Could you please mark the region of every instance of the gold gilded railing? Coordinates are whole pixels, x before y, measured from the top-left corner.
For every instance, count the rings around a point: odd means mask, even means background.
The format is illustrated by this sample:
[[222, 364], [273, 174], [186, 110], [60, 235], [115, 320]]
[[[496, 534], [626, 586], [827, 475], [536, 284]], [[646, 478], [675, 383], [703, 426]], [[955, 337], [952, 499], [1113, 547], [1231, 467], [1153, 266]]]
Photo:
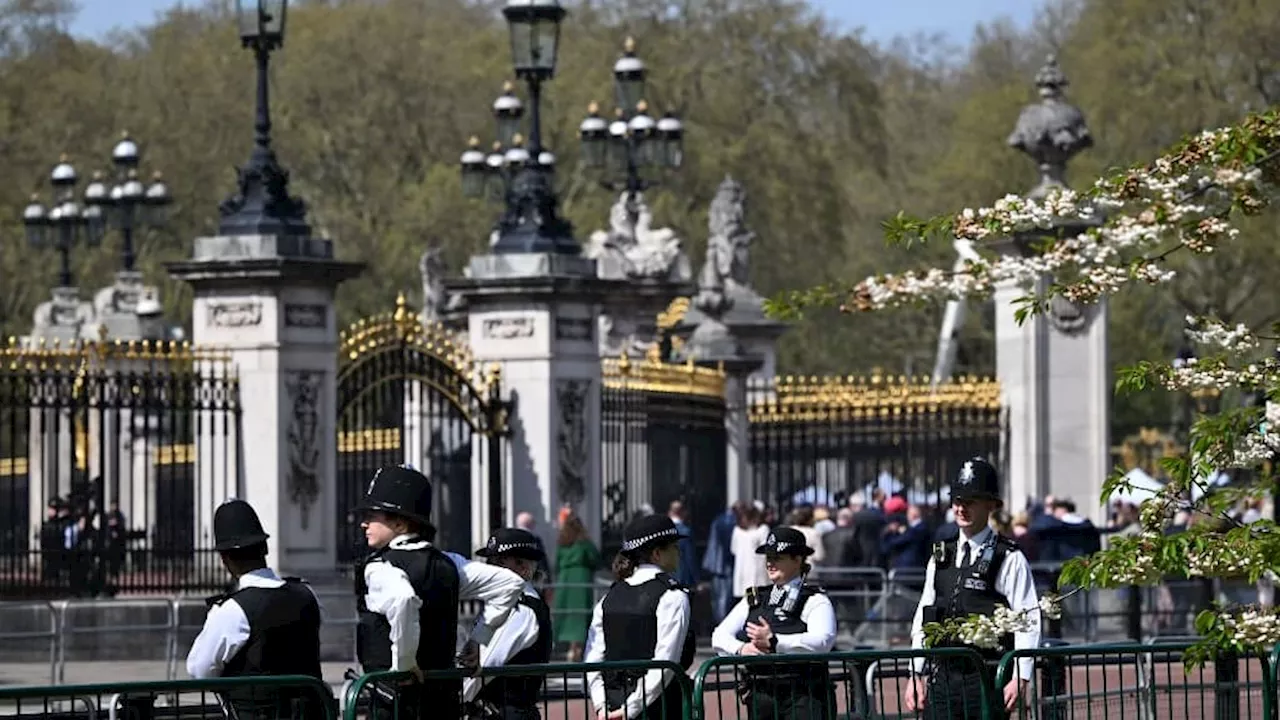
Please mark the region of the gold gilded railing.
[[401, 447], [401, 428], [384, 428], [380, 429], [369, 429], [338, 432], [338, 452], [342, 453], [396, 450]]
[[397, 297], [394, 309], [358, 320], [340, 333], [338, 358], [340, 365], [347, 366], [387, 348], [408, 344], [442, 361], [465, 379], [474, 380], [476, 363], [469, 347], [439, 322], [424, 323], [421, 315], [408, 308], [406, 296], [401, 292]]
[[638, 361], [633, 361], [625, 355], [617, 359], [602, 359], [602, 372], [604, 387], [612, 389], [627, 389], [670, 394], [723, 398], [725, 391], [725, 374], [722, 368], [709, 368], [697, 366], [691, 361], [684, 364], [665, 363], [651, 357]]
[[874, 372], [865, 376], [786, 376], [777, 378], [769, 387], [755, 390], [749, 411], [752, 422], [788, 421], [823, 421], [836, 418], [865, 418], [954, 412], [991, 413], [1000, 411], [1000, 383], [989, 377], [961, 376], [933, 387], [929, 378], [887, 375]]

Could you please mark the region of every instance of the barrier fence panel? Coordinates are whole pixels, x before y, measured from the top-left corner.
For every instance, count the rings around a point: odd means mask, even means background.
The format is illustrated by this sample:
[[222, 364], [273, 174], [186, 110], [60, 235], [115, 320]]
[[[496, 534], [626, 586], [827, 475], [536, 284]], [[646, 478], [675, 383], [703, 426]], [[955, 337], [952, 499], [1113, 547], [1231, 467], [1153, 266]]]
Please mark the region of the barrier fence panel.
[[1069, 720], [1077, 716], [1137, 720], [1200, 718], [1226, 720], [1269, 717], [1270, 706], [1263, 698], [1272, 689], [1267, 658], [1221, 655], [1197, 668], [1185, 668], [1185, 653], [1192, 643], [1166, 643], [1148, 645], [1130, 644], [1049, 647], [1032, 650], [1019, 650], [1004, 656], [997, 675], [998, 689], [1010, 681], [1020, 661], [1032, 660], [1035, 669], [1024, 700], [1014, 717], [1053, 720]]
[[589, 688], [597, 681], [601, 689], [631, 677], [635, 677], [639, 691], [655, 698], [656, 712], [645, 716], [650, 720], [689, 720], [692, 711], [690, 679], [683, 669], [671, 662], [638, 661], [599, 663], [556, 663], [543, 665], [483, 668], [477, 676], [468, 679], [459, 671], [434, 671], [427, 673], [419, 685], [410, 673], [380, 672], [358, 676], [352, 671], [347, 674], [349, 682], [342, 693], [345, 720], [406, 720], [433, 717], [458, 717], [453, 708], [460, 704], [467, 708], [468, 717], [504, 717], [499, 707], [483, 708], [482, 687], [491, 683], [501, 683], [512, 690], [502, 694], [506, 697], [528, 683], [543, 684], [540, 692], [534, 692], [536, 708], [542, 720], [596, 720], [598, 713]]
[[[992, 675], [977, 652], [965, 648], [933, 650], [859, 651], [811, 655], [774, 655], [719, 657], [708, 660], [698, 669], [693, 682], [693, 720], [755, 720], [762, 718], [781, 720], [808, 720], [812, 718], [905, 718], [928, 717], [987, 720], [988, 682]], [[932, 668], [932, 681], [913, 705], [911, 698], [912, 663]]]
[[96, 679], [98, 673], [105, 672], [149, 680], [166, 679], [169, 675], [170, 658], [175, 654], [175, 638], [176, 622], [174, 601], [166, 599], [146, 600], [117, 600], [68, 601], [59, 603], [59, 637], [56, 676], [59, 683], [81, 679]]
[[13, 602], [0, 605], [0, 684], [29, 684], [42, 683], [47, 676], [49, 682], [56, 683], [58, 679], [56, 671], [59, 645], [59, 613], [52, 602]]
[[0, 688], [0, 718], [43, 718], [57, 720], [147, 720], [165, 718], [192, 720], [235, 718], [242, 720], [333, 720], [336, 716], [336, 705], [331, 690], [321, 681], [302, 675], [222, 679], [114, 683]]

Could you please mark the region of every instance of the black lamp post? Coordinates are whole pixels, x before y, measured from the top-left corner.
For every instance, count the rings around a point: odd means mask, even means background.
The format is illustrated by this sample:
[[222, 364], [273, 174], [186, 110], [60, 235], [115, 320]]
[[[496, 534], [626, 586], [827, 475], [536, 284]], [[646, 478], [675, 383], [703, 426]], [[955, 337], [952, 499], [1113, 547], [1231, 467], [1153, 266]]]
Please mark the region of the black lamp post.
[[136, 259], [133, 232], [141, 225], [159, 225], [163, 219], [163, 208], [170, 204], [171, 197], [159, 171], [154, 174], [150, 184], [146, 185], [138, 179], [139, 147], [125, 132], [112, 151], [112, 160], [115, 171], [115, 184], [109, 187], [101, 172], [95, 174], [93, 180], [85, 189], [86, 210], [94, 210], [98, 215], [106, 214], [103, 229], [114, 227], [121, 232], [123, 271], [130, 272], [134, 271]]
[[580, 254], [581, 249], [574, 238], [571, 224], [557, 213], [558, 200], [552, 186], [555, 157], [543, 147], [540, 115], [542, 85], [554, 76], [558, 48], [560, 25], [567, 12], [554, 0], [509, 0], [503, 11], [509, 26], [514, 69], [517, 77], [526, 82], [530, 106], [527, 149], [519, 132], [524, 110], [509, 83], [495, 105], [494, 112], [498, 125], [499, 141], [487, 156], [479, 150], [479, 140], [475, 138], [461, 160], [464, 193], [472, 197], [487, 195], [504, 200], [506, 207], [497, 224], [498, 238], [490, 251], [496, 254], [529, 253]]
[[246, 167], [238, 169], [238, 191], [221, 204], [219, 231], [222, 235], [267, 235], [304, 237], [310, 235], [311, 229], [306, 220], [305, 202], [288, 194], [289, 173], [280, 165], [271, 143], [271, 124], [269, 102], [269, 62], [271, 52], [283, 46], [288, 0], [236, 0], [242, 46], [253, 51], [256, 62], [257, 82], [254, 147]]
[[629, 202], [634, 202], [637, 195], [655, 184], [641, 176], [641, 168], [677, 169], [683, 164], [683, 125], [675, 115], [669, 112], [656, 121], [649, 113], [645, 93], [646, 68], [642, 60], [636, 55], [634, 38], [626, 38], [624, 52], [614, 65], [616, 106], [614, 122], [606, 123], [598, 113], [598, 106], [593, 102], [579, 129], [585, 163], [616, 177], [605, 177], [601, 184], [613, 191], [626, 189]]
[[97, 205], [88, 204], [82, 205], [76, 201], [75, 188], [78, 182], [78, 174], [64, 153], [50, 175], [50, 181], [53, 188], [51, 207], [47, 208], [40, 203], [38, 195], [33, 195], [30, 204], [24, 209], [23, 217], [27, 238], [31, 246], [39, 248], [53, 246], [60, 255], [58, 286], [66, 288], [74, 287], [70, 264], [70, 251], [81, 236], [89, 247], [100, 244], [103, 234], [102, 211]]

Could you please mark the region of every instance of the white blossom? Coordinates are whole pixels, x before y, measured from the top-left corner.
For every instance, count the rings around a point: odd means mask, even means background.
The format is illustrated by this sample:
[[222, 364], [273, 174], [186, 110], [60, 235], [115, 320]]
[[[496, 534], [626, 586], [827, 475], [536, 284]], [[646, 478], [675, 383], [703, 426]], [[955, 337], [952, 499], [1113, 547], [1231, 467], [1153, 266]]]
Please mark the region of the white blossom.
[[1280, 618], [1271, 610], [1247, 609], [1242, 612], [1222, 615], [1221, 619], [1228, 637], [1239, 645], [1246, 646], [1271, 646], [1280, 641]]
[[1046, 593], [1039, 598], [1039, 607], [1042, 617], [1052, 620], [1056, 620], [1060, 619], [1062, 615], [1061, 598], [1053, 593]]

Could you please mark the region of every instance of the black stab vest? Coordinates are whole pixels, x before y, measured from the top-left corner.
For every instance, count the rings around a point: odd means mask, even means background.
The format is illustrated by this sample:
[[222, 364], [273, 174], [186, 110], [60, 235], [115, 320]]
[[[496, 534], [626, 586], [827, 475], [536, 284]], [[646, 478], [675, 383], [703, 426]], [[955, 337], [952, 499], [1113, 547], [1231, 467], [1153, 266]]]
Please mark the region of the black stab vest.
[[357, 656], [365, 672], [370, 672], [390, 669], [392, 665], [392, 651], [389, 622], [384, 615], [370, 611], [367, 605], [368, 588], [365, 581], [365, 568], [369, 563], [385, 562], [403, 571], [415, 593], [423, 601], [419, 614], [420, 636], [416, 659], [418, 667], [424, 671], [453, 668], [457, 649], [457, 621], [459, 609], [460, 579], [457, 567], [450, 558], [431, 544], [419, 549], [385, 548], [374, 552], [356, 569], [356, 588], [358, 617], [357, 634]]
[[[748, 604], [748, 617], [735, 637], [743, 643], [751, 641], [745, 628], [748, 623], [760, 624], [761, 619], [767, 621], [774, 635], [800, 634], [807, 631], [808, 627], [802, 618], [802, 612], [808, 600], [815, 595], [826, 592], [820, 586], [804, 583], [799, 588], [793, 604], [785, 593], [778, 605], [769, 604], [774, 586], [770, 585], [749, 588], [746, 593]], [[804, 676], [808, 679], [823, 678], [826, 674], [826, 662], [820, 668], [799, 661], [786, 663], [773, 663], [744, 666], [747, 673], [753, 677], [763, 678], [767, 677], [774, 678]]]
[[[934, 604], [936, 620], [940, 622], [953, 618], [963, 618], [973, 615], [992, 616], [998, 604], [1009, 608], [1009, 599], [995, 590], [996, 581], [1008, 553], [1019, 550], [1015, 542], [997, 534], [981, 546], [963, 567], [956, 567], [958, 539], [941, 543], [941, 551], [935, 546]], [[988, 661], [998, 661], [1007, 653], [1013, 651], [1013, 634], [1001, 635], [999, 649], [974, 648]], [[968, 647], [955, 638], [940, 643], [938, 647]]]
[[[653, 579], [634, 585], [619, 581], [612, 586], [602, 602], [602, 621], [605, 644], [605, 661], [638, 661], [653, 660], [658, 631], [657, 609], [663, 595], [670, 590], [678, 590], [688, 593], [687, 589], [667, 573], [658, 573]], [[602, 673], [609, 708], [617, 708], [636, 687], [646, 671], [638, 669]], [[687, 631], [684, 640], [679, 665], [686, 670], [692, 666], [696, 650], [696, 639], [693, 632]]]
[[[233, 599], [246, 615], [250, 630], [249, 639], [223, 667], [222, 677], [238, 677], [300, 675], [322, 679], [320, 660], [320, 636], [321, 614], [319, 604], [314, 594], [301, 579], [288, 577], [280, 587], [248, 586], [209, 600], [211, 607]], [[299, 699], [313, 700], [286, 689], [268, 690], [246, 688], [229, 691], [226, 696], [242, 715], [250, 716], [267, 712], [274, 707], [285, 713], [289, 703]]]
[[[521, 708], [536, 707], [544, 684], [545, 676], [539, 675], [494, 678], [484, 685], [478, 695], [478, 699], [500, 707], [504, 706]], [[538, 633], [534, 644], [515, 654], [505, 663], [509, 666], [547, 664], [550, 659], [553, 641], [551, 629], [551, 613], [545, 602], [539, 597], [524, 594], [519, 602], [530, 609], [537, 619]]]

